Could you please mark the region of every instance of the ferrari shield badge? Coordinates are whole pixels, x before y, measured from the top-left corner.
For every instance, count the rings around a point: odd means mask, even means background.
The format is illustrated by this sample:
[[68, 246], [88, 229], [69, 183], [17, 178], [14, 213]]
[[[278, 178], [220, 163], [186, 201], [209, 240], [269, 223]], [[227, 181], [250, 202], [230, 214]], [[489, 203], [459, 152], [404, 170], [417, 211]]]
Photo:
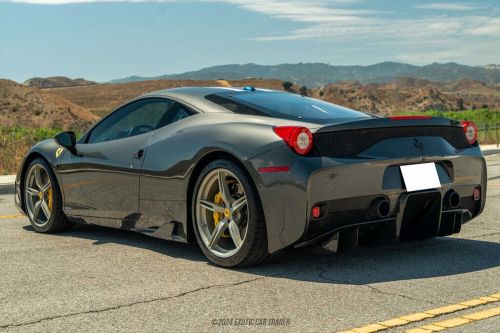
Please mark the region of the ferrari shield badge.
[[59, 158], [62, 153], [63, 153], [64, 149], [65, 148], [59, 148], [57, 149], [55, 154], [56, 158]]

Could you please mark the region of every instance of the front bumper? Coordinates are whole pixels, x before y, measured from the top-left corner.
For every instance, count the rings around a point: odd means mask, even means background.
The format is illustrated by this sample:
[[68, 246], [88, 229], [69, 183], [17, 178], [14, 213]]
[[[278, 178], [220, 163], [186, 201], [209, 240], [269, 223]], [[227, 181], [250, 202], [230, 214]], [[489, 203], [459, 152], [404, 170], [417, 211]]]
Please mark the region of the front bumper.
[[[268, 237], [268, 246], [271, 253], [292, 245], [304, 245], [321, 242], [339, 231], [362, 227], [359, 231], [366, 236], [379, 237], [373, 226], [386, 226], [390, 231], [384, 231], [398, 238], [409, 238], [413, 236], [437, 236], [458, 232], [462, 223], [468, 222], [483, 211], [486, 195], [486, 165], [478, 147], [465, 150], [458, 154], [446, 156], [392, 158], [394, 159], [362, 159], [307, 158], [290, 154], [288, 148], [284, 146], [283, 151], [274, 151], [252, 160], [254, 170], [270, 164], [274, 166], [287, 165], [291, 166], [288, 173], [259, 174], [256, 181], [262, 201], [266, 218]], [[407, 193], [399, 169], [399, 165], [421, 163], [435, 162], [442, 187], [436, 190]], [[390, 209], [388, 215], [382, 218], [373, 215], [372, 203], [378, 198], [385, 198], [389, 203]], [[447, 207], [444, 196], [451, 191], [455, 191], [460, 197], [459, 203], [454, 207]], [[312, 206], [321, 206], [322, 215], [317, 219], [313, 219], [310, 213]], [[473, 191], [477, 186], [482, 193], [479, 200], [473, 200]], [[432, 212], [421, 216], [409, 216], [414, 207], [417, 212]]]

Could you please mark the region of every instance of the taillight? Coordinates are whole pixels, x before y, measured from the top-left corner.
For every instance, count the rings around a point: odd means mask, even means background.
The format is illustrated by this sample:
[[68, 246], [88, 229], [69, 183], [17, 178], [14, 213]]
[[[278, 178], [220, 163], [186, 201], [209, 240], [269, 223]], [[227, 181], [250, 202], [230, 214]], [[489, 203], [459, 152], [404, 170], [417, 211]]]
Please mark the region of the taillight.
[[475, 143], [477, 141], [478, 135], [478, 129], [475, 123], [471, 121], [461, 121], [461, 124], [463, 128], [465, 136], [468, 141], [471, 145]]
[[308, 128], [295, 126], [284, 126], [280, 127], [275, 127], [274, 132], [280, 137], [297, 153], [301, 155], [305, 155], [311, 150], [313, 142], [312, 134]]

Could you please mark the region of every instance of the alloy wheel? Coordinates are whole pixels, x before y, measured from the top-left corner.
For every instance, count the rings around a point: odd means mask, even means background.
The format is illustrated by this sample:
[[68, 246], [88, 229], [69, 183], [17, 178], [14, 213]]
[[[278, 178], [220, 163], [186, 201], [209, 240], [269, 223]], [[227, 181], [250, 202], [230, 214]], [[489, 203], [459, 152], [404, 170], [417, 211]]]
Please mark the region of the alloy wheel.
[[25, 187], [26, 209], [31, 220], [36, 226], [41, 227], [45, 226], [48, 222], [51, 216], [53, 203], [53, 192], [50, 177], [46, 169], [41, 164], [33, 164], [28, 172], [25, 183]]
[[215, 255], [222, 258], [232, 257], [244, 244], [248, 228], [249, 213], [246, 196], [242, 184], [235, 174], [223, 168], [219, 168], [213, 170], [205, 176], [199, 188], [196, 200], [196, 218], [198, 231], [205, 246]]

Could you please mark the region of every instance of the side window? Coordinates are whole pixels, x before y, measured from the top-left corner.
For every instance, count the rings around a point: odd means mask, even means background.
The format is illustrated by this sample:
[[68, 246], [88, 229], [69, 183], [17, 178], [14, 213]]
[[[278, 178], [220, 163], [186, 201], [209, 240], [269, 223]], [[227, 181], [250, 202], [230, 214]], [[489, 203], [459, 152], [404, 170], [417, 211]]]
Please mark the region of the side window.
[[168, 125], [185, 118], [190, 116], [194, 114], [195, 112], [180, 103], [174, 102], [169, 111], [164, 116], [160, 121], [158, 124], [158, 128]]
[[149, 98], [140, 100], [129, 104], [116, 111], [105, 119], [93, 129], [87, 141], [89, 143], [97, 143], [109, 141], [133, 136], [143, 134], [158, 128], [163, 119], [170, 113], [169, 111], [176, 103], [170, 100], [159, 98]]

